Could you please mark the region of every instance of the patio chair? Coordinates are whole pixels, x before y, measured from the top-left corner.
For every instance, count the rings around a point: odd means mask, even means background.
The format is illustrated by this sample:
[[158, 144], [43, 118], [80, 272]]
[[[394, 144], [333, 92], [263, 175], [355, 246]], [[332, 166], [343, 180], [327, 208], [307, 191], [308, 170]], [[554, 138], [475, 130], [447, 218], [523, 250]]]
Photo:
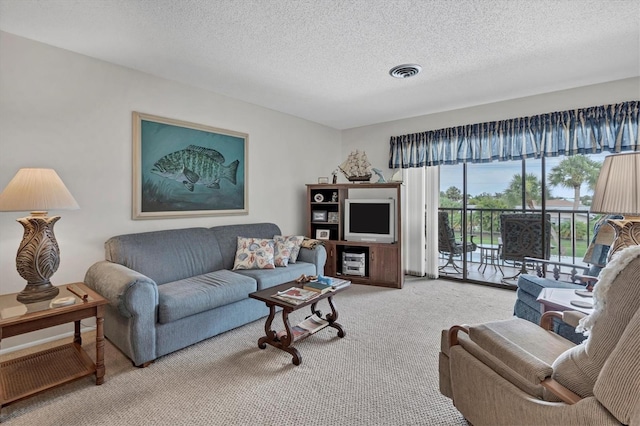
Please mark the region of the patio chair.
[[580, 316], [576, 311], [547, 312], [539, 326], [519, 318], [468, 326], [454, 326], [442, 332], [439, 368], [441, 393], [452, 399], [454, 405], [470, 423], [477, 425], [551, 424], [574, 425], [640, 425], [640, 364], [637, 357], [640, 352], [640, 245], [623, 250], [604, 268], [594, 292], [595, 308], [593, 313], [580, 319], [579, 323], [589, 335], [584, 343], [576, 345], [548, 330], [549, 318], [562, 316], [567, 320]]
[[500, 216], [501, 226], [501, 234], [502, 248], [500, 253], [500, 257], [503, 262], [511, 262], [515, 267], [519, 267], [520, 271], [516, 274], [512, 276], [503, 278], [503, 280], [508, 280], [517, 278], [522, 273], [527, 273], [525, 258], [529, 257], [541, 259], [549, 259], [550, 255], [550, 246], [551, 228], [550, 215], [546, 213], [545, 217], [546, 221], [545, 225], [544, 240], [545, 244], [543, 249], [543, 229], [542, 214], [536, 213], [516, 213], [514, 214], [503, 214]]
[[448, 213], [443, 211], [439, 211], [438, 232], [438, 249], [440, 253], [447, 256], [447, 262], [443, 265], [439, 267], [439, 270], [446, 273], [445, 268], [450, 266], [454, 269], [456, 273], [463, 273], [456, 264], [453, 258], [468, 252], [472, 252], [476, 250], [477, 246], [473, 241], [473, 236], [470, 237], [471, 241], [466, 243], [458, 242], [456, 241], [454, 231], [450, 225]]

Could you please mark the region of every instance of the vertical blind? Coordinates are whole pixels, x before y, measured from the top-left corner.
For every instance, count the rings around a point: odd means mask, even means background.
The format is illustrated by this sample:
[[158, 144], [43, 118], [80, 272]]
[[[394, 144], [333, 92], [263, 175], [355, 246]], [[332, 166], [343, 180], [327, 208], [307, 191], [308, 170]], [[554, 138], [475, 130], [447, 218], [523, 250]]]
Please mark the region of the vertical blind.
[[635, 100], [616, 104], [599, 106], [504, 120], [474, 124], [391, 137], [389, 168], [409, 168], [468, 162], [479, 163], [498, 161], [519, 160], [526, 158], [550, 157], [604, 152], [640, 151], [640, 139], [638, 128], [640, 101]]

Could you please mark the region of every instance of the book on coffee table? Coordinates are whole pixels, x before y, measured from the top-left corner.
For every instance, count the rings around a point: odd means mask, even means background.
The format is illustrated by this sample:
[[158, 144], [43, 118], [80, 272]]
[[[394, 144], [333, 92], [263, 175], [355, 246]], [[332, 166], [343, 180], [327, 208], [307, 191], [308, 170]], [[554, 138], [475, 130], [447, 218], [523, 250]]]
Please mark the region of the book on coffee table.
[[333, 290], [333, 289], [332, 285], [327, 284], [319, 282], [313, 282], [313, 281], [304, 284], [303, 288], [307, 290], [313, 291], [318, 293], [323, 294], [329, 291]]

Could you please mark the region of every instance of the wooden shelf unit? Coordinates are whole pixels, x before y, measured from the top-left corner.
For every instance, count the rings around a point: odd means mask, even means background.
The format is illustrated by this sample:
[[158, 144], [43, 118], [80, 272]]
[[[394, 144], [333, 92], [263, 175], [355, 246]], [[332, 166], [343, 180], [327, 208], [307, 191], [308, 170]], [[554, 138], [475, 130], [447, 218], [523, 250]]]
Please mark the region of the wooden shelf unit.
[[[327, 256], [324, 274], [328, 276], [341, 276], [355, 283], [397, 288], [403, 288], [404, 276], [402, 257], [401, 183], [394, 183], [320, 184], [307, 184], [307, 237], [312, 238], [319, 238], [318, 231], [329, 231], [329, 240], [324, 240]], [[392, 189], [396, 207], [395, 217], [396, 227], [396, 243], [383, 243], [348, 241], [344, 240], [344, 201], [349, 198], [349, 190], [374, 190]], [[342, 256], [344, 252], [366, 253], [366, 271], [364, 276], [343, 274], [342, 267]], [[327, 211], [327, 221], [314, 220], [323, 213]], [[334, 216], [337, 222], [328, 222], [329, 216]], [[376, 196], [371, 198], [381, 198]]]

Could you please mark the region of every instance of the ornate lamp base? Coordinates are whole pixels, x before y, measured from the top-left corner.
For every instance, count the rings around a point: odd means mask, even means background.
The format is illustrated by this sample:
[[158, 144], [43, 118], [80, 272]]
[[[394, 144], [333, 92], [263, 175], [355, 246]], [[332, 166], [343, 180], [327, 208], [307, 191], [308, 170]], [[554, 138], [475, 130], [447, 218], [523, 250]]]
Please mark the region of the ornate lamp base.
[[46, 284], [29, 284], [17, 295], [17, 299], [19, 302], [27, 304], [55, 298], [59, 294], [59, 290], [56, 286], [55, 288], [50, 282]]
[[32, 216], [16, 220], [24, 226], [24, 235], [16, 256], [16, 264], [18, 272], [27, 282], [25, 289], [18, 294], [17, 300], [23, 303], [30, 303], [52, 299], [59, 293], [59, 289], [53, 286], [49, 279], [59, 267], [59, 248], [53, 230], [54, 224], [59, 220], [61, 216], [46, 217], [46, 212], [31, 212]]
[[623, 249], [631, 246], [640, 245], [640, 217], [636, 216], [625, 216], [625, 218], [621, 220], [608, 220], [608, 223], [615, 229], [615, 237], [608, 254], [608, 261], [610, 261], [615, 253]]

